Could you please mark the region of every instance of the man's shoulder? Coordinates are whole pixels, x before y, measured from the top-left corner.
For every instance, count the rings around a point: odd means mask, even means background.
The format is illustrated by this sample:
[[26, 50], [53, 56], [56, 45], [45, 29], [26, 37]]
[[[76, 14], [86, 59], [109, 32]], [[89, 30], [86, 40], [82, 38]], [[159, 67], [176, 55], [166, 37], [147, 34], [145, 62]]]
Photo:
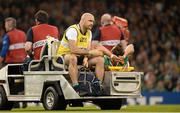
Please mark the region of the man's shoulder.
[[56, 26], [47, 24], [47, 26], [51, 27], [52, 28], [57, 29], [57, 27]]
[[104, 26], [102, 26], [98, 29], [108, 28], [119, 29], [120, 30], [118, 26], [114, 24], [110, 25]]
[[72, 24], [74, 25], [69, 26], [69, 28], [77, 28], [77, 24]]
[[70, 32], [77, 32], [78, 28], [77, 30], [77, 25], [75, 24], [70, 26], [69, 26], [66, 31], [67, 33], [67, 31]]
[[13, 35], [15, 32], [15, 34], [18, 33], [25, 34], [25, 32], [23, 30], [19, 29], [14, 29], [5, 34], [9, 35]]
[[24, 31], [20, 29], [16, 29], [17, 31], [23, 34], [25, 34], [25, 32]]
[[31, 28], [34, 29], [44, 27], [48, 27], [52, 28], [57, 29], [57, 27], [53, 25], [47, 24], [38, 24], [40, 25], [36, 25]]

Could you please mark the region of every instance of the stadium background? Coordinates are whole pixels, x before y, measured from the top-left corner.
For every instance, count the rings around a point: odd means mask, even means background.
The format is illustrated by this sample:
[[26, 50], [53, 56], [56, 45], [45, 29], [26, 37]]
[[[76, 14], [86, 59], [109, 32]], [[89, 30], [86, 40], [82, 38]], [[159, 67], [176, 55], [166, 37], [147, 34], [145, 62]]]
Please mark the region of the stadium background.
[[100, 16], [104, 13], [109, 13], [113, 15], [119, 16], [127, 19], [129, 23], [129, 27], [131, 34], [130, 42], [135, 44], [135, 53], [131, 59], [130, 64], [135, 67], [137, 71], [141, 71], [145, 72], [145, 76], [143, 78], [142, 90], [145, 94], [149, 92], [162, 95], [166, 94], [170, 94], [166, 97], [172, 96], [171, 93], [175, 93], [176, 94], [175, 101], [180, 104], [180, 101], [176, 98], [180, 98], [180, 45], [180, 11], [177, 6], [180, 6], [180, 1], [176, 0], [115, 0], [0, 0], [0, 42], [2, 45], [2, 37], [5, 32], [4, 27], [4, 19], [9, 16], [15, 17], [17, 20], [17, 27], [27, 32], [28, 28], [34, 25], [34, 14], [40, 9], [46, 10], [50, 14], [50, 19], [49, 24], [56, 25], [59, 29], [61, 34], [63, 34], [64, 30], [70, 25], [78, 22], [80, 17], [83, 12], [90, 12], [94, 14], [96, 19], [95, 28], [99, 25]]

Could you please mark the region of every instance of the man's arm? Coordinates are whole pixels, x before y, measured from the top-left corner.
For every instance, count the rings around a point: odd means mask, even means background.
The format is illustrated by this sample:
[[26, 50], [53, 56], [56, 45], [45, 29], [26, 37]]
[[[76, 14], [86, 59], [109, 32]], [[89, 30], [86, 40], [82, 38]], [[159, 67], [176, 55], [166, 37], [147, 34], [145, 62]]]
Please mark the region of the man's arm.
[[8, 51], [9, 47], [9, 39], [8, 35], [4, 35], [3, 40], [2, 50], [0, 54], [0, 63], [2, 63]]
[[134, 53], [134, 48], [133, 44], [130, 44], [125, 48], [123, 57], [125, 58], [125, 57]]
[[33, 36], [33, 32], [31, 28], [30, 28], [27, 33], [27, 40], [25, 44], [25, 50], [28, 54], [28, 55], [32, 54], [32, 44]]
[[66, 32], [66, 34], [65, 34], [68, 40], [70, 51], [72, 54], [83, 55], [87, 55], [89, 50], [87, 49], [82, 49], [77, 47], [76, 43], [78, 34], [76, 29], [74, 28], [69, 28]]
[[69, 40], [69, 44], [70, 50], [72, 54], [84, 55], [88, 55], [89, 50], [87, 49], [82, 49], [77, 47], [76, 45], [76, 41], [74, 40]]
[[91, 50], [91, 46], [92, 38], [92, 32], [90, 32], [90, 36], [88, 42], [88, 48], [86, 49]]
[[32, 42], [26, 42], [25, 45], [25, 51], [29, 54], [27, 55], [31, 54], [32, 50]]

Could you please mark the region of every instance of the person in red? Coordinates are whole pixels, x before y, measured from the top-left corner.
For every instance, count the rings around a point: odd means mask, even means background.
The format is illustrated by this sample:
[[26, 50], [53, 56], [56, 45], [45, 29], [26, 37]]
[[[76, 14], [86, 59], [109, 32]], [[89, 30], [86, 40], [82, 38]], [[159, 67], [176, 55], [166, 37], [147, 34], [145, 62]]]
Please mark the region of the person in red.
[[7, 33], [3, 36], [3, 43], [2, 50], [0, 54], [0, 63], [2, 63], [4, 61], [5, 64], [14, 63], [23, 63], [25, 59], [27, 54], [26, 55], [25, 49], [26, 35], [23, 31], [16, 28], [16, 19], [12, 18], [13, 17], [9, 17], [5, 19], [5, 29]]
[[117, 16], [113, 16], [112, 19], [113, 23], [118, 26], [120, 30], [121, 30], [124, 37], [124, 41], [125, 39], [128, 43], [130, 36], [130, 32], [128, 28], [128, 21], [125, 19]]
[[93, 41], [97, 41], [101, 43], [101, 45], [102, 45], [108, 49], [109, 50], [110, 50], [120, 42], [120, 40], [123, 40], [124, 38], [124, 36], [122, 32], [117, 25], [113, 23], [111, 15], [106, 13], [107, 14], [103, 14], [101, 17], [101, 27], [100, 27], [97, 29], [96, 30], [94, 35], [93, 36]]
[[38, 60], [40, 59], [40, 55], [42, 47], [46, 44], [46, 40], [48, 36], [53, 37], [56, 39], [58, 39], [59, 35], [58, 28], [55, 26], [49, 25], [48, 22], [49, 17], [48, 13], [42, 10], [39, 10], [35, 15], [35, 19], [36, 25], [30, 28], [27, 33], [27, 41], [25, 45], [25, 49], [28, 53], [29, 54], [33, 52], [34, 55], [33, 56], [34, 58], [32, 59]]
[[97, 28], [94, 34], [93, 35], [92, 47], [101, 51], [112, 60], [118, 61], [119, 62], [123, 62], [123, 57], [121, 56], [119, 56], [119, 58], [111, 52], [112, 48], [120, 43], [120, 40], [124, 50], [127, 45], [127, 41], [125, 40], [124, 39], [124, 35], [120, 28], [115, 24], [114, 23], [110, 14], [106, 13], [101, 16], [101, 27]]

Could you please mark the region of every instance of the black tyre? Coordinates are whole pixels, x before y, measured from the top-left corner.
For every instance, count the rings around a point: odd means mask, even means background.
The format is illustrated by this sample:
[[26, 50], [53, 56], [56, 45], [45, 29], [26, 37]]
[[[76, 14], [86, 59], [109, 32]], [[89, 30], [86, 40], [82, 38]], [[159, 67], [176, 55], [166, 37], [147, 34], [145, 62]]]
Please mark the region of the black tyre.
[[7, 99], [6, 93], [5, 92], [2, 86], [0, 86], [0, 110], [11, 110], [13, 107], [13, 102], [9, 102]]
[[42, 103], [43, 103], [43, 107], [47, 110], [65, 110], [67, 106], [67, 105], [63, 96], [60, 96], [57, 92], [54, 87], [51, 86], [47, 88], [44, 93]]
[[122, 100], [120, 99], [100, 99], [92, 101], [94, 102], [94, 104], [98, 105], [101, 109], [102, 110], [120, 110], [122, 104]]

